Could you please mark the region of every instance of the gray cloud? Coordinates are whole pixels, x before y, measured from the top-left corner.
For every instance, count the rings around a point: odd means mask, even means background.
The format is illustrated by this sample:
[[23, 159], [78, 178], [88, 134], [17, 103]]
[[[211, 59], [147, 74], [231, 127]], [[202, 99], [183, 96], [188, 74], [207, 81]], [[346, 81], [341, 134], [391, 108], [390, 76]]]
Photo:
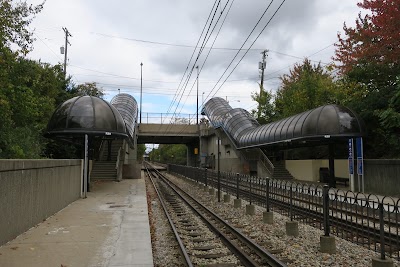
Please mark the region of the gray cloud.
[[[173, 44], [195, 45], [203, 28], [214, 1], [210, 0], [196, 1], [180, 0], [160, 1], [118, 0], [114, 1], [96, 0], [69, 0], [62, 3], [58, 1], [47, 1], [42, 12], [32, 24], [38, 29], [37, 34], [42, 40], [35, 41], [35, 49], [30, 57], [53, 63], [62, 62], [62, 57], [59, 53], [59, 48], [64, 42], [64, 37], [61, 27], [67, 27], [73, 35], [69, 52], [69, 65], [68, 72], [75, 75], [77, 83], [95, 81], [113, 85], [104, 87], [112, 96], [120, 85], [138, 86], [138, 80], [115, 77], [111, 79], [106, 73], [136, 78], [140, 77], [140, 62], [144, 63], [144, 72], [147, 80], [158, 80], [167, 82], [157, 84], [147, 83], [149, 87], [170, 88], [170, 94], [179, 82], [189, 61], [193, 48], [176, 47], [129, 40], [134, 39]], [[359, 0], [348, 0], [344, 1], [330, 0], [319, 1], [313, 0], [302, 1], [294, 0], [287, 0], [252, 48], [270, 49], [266, 71], [267, 85], [269, 89], [277, 88], [277, 76], [287, 73], [290, 66], [336, 41], [336, 34], [342, 27], [344, 21], [353, 22], [358, 11], [356, 4]], [[256, 0], [236, 0], [216, 42], [214, 47], [239, 48], [270, 1]], [[261, 59], [260, 50], [252, 50], [246, 56], [229, 79], [244, 81], [232, 82], [222, 87], [220, 92], [222, 96], [239, 96], [250, 103], [250, 92], [257, 90], [259, 78], [258, 63]], [[234, 56], [234, 51], [213, 50], [201, 74], [202, 85], [201, 90], [208, 91], [221, 76]], [[275, 1], [260, 25], [245, 46], [246, 49], [268, 20], [281, 1]], [[154, 96], [146, 96], [145, 100], [151, 102], [148, 107], [164, 106], [172, 97]], [[315, 55], [312, 59], [327, 62], [333, 54], [333, 46]], [[199, 66], [203, 63], [207, 50], [200, 57]], [[28, 3], [38, 4], [42, 0], [28, 0]], [[157, 101], [164, 101], [163, 105], [156, 105]], [[193, 103], [193, 99], [188, 99], [188, 103]], [[222, 6], [228, 0], [222, 0]], [[212, 39], [206, 46], [211, 45]], [[240, 56], [234, 61], [235, 65]], [[82, 68], [98, 71], [94, 72]], [[154, 92], [158, 90], [148, 88]]]

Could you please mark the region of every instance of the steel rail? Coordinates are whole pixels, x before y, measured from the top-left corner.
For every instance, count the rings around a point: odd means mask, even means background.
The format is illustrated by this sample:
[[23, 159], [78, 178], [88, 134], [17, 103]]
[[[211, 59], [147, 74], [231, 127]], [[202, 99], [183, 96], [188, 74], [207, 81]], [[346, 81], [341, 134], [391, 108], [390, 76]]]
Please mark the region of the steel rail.
[[[199, 215], [212, 231], [214, 231], [231, 250], [241, 261], [246, 266], [266, 266], [263, 264], [268, 264], [268, 266], [279, 267], [285, 267], [287, 265], [275, 257], [274, 255], [263, 248], [242, 233], [234, 227], [225, 221], [212, 211], [200, 203], [173, 183], [163, 175], [156, 170], [155, 170], [165, 181], [187, 204], [195, 212]], [[241, 248], [226, 234], [219, 229], [227, 228], [229, 232], [244, 244], [248, 248], [259, 256], [263, 262], [262, 265], [258, 263]], [[199, 211], [199, 208], [206, 212], [212, 219], [208, 218]], [[222, 227], [218, 227], [211, 221], [215, 221], [223, 225]], [[198, 208], [194, 207], [195, 204]]]
[[179, 245], [179, 249], [181, 254], [184, 259], [184, 264], [188, 267], [193, 267], [193, 265], [191, 261], [187, 251], [181, 239], [173, 222], [170, 216], [169, 215], [167, 208], [157, 188], [150, 172], [148, 166], [145, 166], [146, 172], [155, 190], [162, 207], [166, 216], [177, 241]]
[[[347, 238], [345, 238], [354, 243], [359, 243], [357, 240], [363, 238], [367, 239], [376, 244], [381, 244], [380, 229], [369, 225], [365, 225], [335, 216], [331, 214], [329, 216], [330, 226], [336, 229], [335, 235], [339, 236], [339, 233], [342, 234], [346, 232], [351, 233], [356, 237], [356, 240]], [[297, 216], [307, 216], [307, 219], [313, 223], [318, 222], [321, 226], [323, 222], [323, 216], [322, 212], [295, 205], [292, 208], [294, 218]], [[262, 206], [265, 206], [265, 196], [255, 193], [251, 193], [245, 189], [240, 189], [240, 195], [245, 197], [244, 198], [251, 199]], [[399, 238], [397, 234], [384, 231], [384, 239], [386, 244], [392, 244], [395, 250], [400, 250], [400, 247], [395, 247]], [[272, 207], [276, 207], [282, 210], [289, 210], [290, 206], [290, 202], [283, 201], [278, 199], [270, 198], [269, 200]], [[335, 207], [330, 207], [331, 212], [356, 217], [361, 214], [352, 211]], [[236, 191], [236, 187], [230, 185], [226, 185], [227, 191], [233, 192]], [[373, 223], [379, 223], [379, 219], [368, 216], [368, 219]], [[293, 197], [293, 202], [298, 202], [307, 203], [302, 199]], [[310, 202], [308, 203], [321, 208], [322, 208], [322, 204]], [[289, 196], [286, 195], [274, 194], [288, 200]], [[385, 225], [395, 225], [395, 223], [385, 221]], [[339, 200], [331, 200], [335, 202]]]

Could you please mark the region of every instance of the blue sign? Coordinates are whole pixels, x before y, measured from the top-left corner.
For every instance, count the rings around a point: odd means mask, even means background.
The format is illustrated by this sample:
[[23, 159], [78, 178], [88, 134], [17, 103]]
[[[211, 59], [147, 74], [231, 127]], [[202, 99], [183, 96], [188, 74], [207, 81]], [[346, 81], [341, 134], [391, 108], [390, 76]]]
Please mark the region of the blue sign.
[[357, 158], [357, 172], [359, 175], [363, 175], [363, 162], [362, 158]]
[[353, 152], [353, 139], [349, 139], [348, 142], [348, 153], [349, 155], [348, 160], [349, 170], [349, 174], [353, 175], [354, 173], [354, 169]]
[[357, 158], [363, 158], [363, 145], [362, 138], [360, 137], [358, 138], [356, 138], [356, 146], [357, 154]]
[[354, 174], [354, 165], [353, 158], [350, 158], [348, 159], [349, 163], [349, 174]]

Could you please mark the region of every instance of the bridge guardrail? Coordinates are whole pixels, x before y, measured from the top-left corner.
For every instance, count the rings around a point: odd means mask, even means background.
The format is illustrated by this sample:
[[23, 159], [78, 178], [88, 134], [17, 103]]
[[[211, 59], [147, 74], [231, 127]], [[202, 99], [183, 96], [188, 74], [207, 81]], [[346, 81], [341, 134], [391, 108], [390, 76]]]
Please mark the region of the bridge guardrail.
[[142, 123], [153, 124], [187, 124], [191, 125], [192, 124], [196, 124], [197, 120], [197, 114], [187, 114], [159, 113], [153, 113], [145, 112], [143, 113], [142, 114]]

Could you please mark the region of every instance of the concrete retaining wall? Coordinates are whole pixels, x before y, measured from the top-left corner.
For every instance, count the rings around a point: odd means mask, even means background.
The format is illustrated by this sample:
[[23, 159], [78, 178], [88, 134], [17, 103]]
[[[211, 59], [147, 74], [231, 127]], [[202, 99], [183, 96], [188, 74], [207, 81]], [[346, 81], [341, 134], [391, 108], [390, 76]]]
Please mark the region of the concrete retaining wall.
[[0, 160], [0, 245], [4, 244], [62, 209], [80, 197], [81, 188], [82, 160]]
[[400, 160], [392, 160], [388, 159], [380, 160], [364, 160], [365, 186], [365, 193], [371, 193], [389, 196], [400, 197]]
[[[319, 182], [319, 169], [322, 167], [328, 167], [329, 165], [328, 160], [286, 160], [285, 162], [287, 170], [298, 180]], [[345, 159], [335, 159], [335, 176], [340, 177], [349, 178], [348, 167], [348, 161]]]
[[[364, 191], [367, 193], [389, 196], [400, 197], [400, 160], [391, 160], [389, 159], [377, 160], [368, 159], [364, 161]], [[286, 160], [286, 167], [296, 179], [306, 181], [319, 181], [319, 167], [328, 167], [328, 160]], [[337, 159], [339, 160], [335, 160], [335, 176], [345, 178], [349, 177], [348, 168], [348, 160]], [[354, 178], [355, 191], [362, 191], [357, 188], [358, 180], [357, 174]]]

